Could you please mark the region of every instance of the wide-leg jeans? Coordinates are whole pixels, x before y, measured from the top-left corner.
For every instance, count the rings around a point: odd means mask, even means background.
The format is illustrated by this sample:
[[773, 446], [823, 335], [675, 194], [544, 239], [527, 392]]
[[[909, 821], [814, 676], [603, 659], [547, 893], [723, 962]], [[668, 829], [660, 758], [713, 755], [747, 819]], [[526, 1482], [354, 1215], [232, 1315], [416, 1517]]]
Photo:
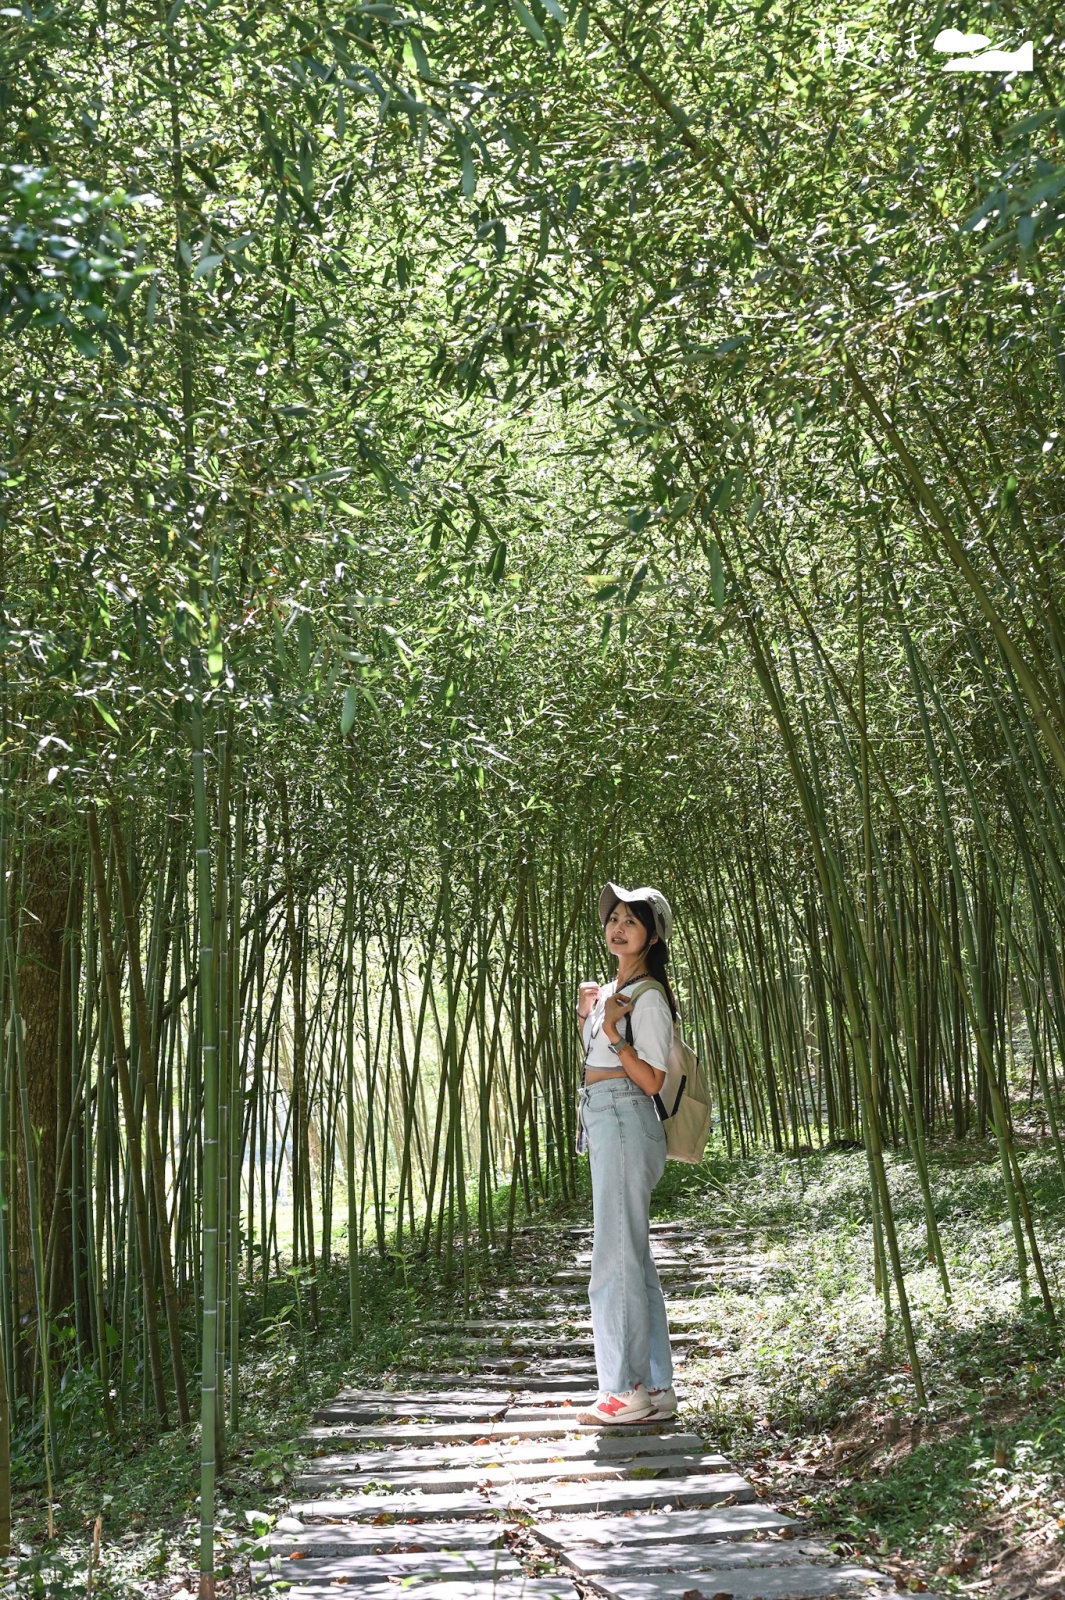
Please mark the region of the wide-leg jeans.
[[660, 1280], [649, 1246], [649, 1199], [666, 1166], [666, 1136], [651, 1097], [629, 1079], [603, 1079], [580, 1090], [580, 1105], [590, 1161], [594, 1216], [594, 1231], [589, 1294], [599, 1389], [611, 1393], [631, 1392], [638, 1382], [655, 1389], [669, 1388], [673, 1379], [667, 1317]]

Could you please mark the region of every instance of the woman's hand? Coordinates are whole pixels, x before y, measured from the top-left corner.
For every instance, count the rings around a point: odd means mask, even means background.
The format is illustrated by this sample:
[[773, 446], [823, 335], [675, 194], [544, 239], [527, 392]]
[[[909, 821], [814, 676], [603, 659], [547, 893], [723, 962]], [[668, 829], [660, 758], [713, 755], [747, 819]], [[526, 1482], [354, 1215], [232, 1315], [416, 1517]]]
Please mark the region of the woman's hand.
[[617, 1043], [621, 1035], [618, 1025], [619, 1021], [631, 1013], [633, 1005], [633, 1000], [629, 995], [616, 993], [608, 998], [605, 1006], [604, 1031], [609, 1039], [613, 1042]]
[[600, 986], [597, 981], [584, 981], [579, 985], [577, 1011], [578, 1022], [584, 1023], [590, 1015], [598, 1002]]

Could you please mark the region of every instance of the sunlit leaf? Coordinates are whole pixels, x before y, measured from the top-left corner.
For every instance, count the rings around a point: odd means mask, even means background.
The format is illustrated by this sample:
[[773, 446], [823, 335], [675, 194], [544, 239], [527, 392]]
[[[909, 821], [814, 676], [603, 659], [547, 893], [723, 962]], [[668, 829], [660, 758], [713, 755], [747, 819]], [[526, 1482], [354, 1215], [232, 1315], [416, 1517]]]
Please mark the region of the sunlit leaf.
[[525, 29], [534, 39], [541, 43], [546, 43], [546, 38], [540, 25], [523, 0], [511, 0], [514, 11]]

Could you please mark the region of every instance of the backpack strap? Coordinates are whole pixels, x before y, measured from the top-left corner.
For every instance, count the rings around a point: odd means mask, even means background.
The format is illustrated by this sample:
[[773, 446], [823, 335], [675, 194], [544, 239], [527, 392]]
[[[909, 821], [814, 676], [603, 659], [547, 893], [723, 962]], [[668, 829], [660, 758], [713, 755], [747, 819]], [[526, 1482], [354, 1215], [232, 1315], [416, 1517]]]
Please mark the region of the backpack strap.
[[[635, 988], [629, 997], [633, 1004], [633, 1009], [637, 999], [644, 993], [650, 990], [657, 990], [665, 1000], [666, 992], [663, 985], [654, 979], [647, 979]], [[624, 1021], [627, 1032], [627, 1041], [631, 1047], [633, 1043], [631, 1017], [631, 1012], [625, 1015]]]
[[652, 990], [657, 990], [666, 999], [666, 992], [664, 987], [659, 981], [652, 978], [648, 978], [632, 991], [630, 998], [633, 1002], [645, 992]]
[[[666, 993], [663, 985], [656, 980], [650, 978], [638, 985], [630, 996], [634, 1006], [637, 999], [645, 992], [656, 989], [666, 1000]], [[660, 1090], [651, 1096], [661, 1123], [667, 1121], [669, 1114], [661, 1098]], [[624, 1017], [627, 1042], [634, 1049], [631, 1012]]]

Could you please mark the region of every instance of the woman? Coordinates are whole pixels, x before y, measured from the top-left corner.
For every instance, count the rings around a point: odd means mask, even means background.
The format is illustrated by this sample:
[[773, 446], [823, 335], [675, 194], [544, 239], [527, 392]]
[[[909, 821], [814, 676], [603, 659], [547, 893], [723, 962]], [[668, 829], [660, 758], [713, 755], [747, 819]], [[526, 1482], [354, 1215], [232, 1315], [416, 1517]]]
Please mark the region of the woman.
[[[651, 1193], [665, 1169], [666, 1139], [653, 1097], [664, 1085], [676, 1007], [665, 971], [673, 917], [666, 898], [654, 888], [628, 890], [607, 882], [600, 897], [599, 910], [608, 951], [617, 959], [617, 979], [601, 988], [595, 983], [581, 983], [577, 1012], [585, 1048], [585, 1072], [580, 1097], [582, 1131], [590, 1159], [593, 1198], [594, 1232], [589, 1294], [600, 1396], [580, 1418], [581, 1423], [607, 1425], [675, 1415], [676, 1409], [667, 1319], [660, 1280], [650, 1251], [649, 1208]], [[661, 987], [644, 987], [634, 1000], [625, 992], [651, 980]]]

